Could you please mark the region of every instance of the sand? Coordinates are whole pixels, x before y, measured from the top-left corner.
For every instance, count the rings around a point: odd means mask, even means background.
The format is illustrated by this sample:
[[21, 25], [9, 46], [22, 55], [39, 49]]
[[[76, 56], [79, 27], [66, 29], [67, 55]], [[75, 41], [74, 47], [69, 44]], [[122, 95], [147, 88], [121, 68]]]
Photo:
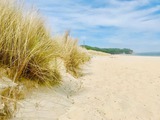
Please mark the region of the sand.
[[50, 89], [42, 88], [33, 92], [28, 98], [21, 102], [23, 106], [21, 107], [14, 120], [160, 120], [160, 57], [151, 57], [129, 56], [94, 56], [91, 61], [85, 68], [86, 75], [78, 80], [73, 78], [68, 74], [64, 74], [64, 81], [62, 85], [55, 88]]

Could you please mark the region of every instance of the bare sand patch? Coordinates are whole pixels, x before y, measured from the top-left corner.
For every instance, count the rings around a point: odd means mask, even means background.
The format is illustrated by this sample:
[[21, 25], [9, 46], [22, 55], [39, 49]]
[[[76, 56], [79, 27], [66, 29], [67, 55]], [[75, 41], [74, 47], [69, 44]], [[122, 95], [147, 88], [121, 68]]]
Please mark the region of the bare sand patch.
[[56, 88], [46, 90], [46, 88], [42, 88], [34, 92], [29, 98], [22, 102], [24, 106], [19, 111], [16, 118], [13, 120], [45, 120], [43, 119], [50, 120], [107, 120], [160, 120], [160, 57], [151, 57], [129, 56], [117, 56], [97, 56], [92, 58], [91, 62], [87, 65], [86, 70], [86, 75], [78, 80], [74, 78], [67, 74], [64, 75], [64, 83], [60, 86]]

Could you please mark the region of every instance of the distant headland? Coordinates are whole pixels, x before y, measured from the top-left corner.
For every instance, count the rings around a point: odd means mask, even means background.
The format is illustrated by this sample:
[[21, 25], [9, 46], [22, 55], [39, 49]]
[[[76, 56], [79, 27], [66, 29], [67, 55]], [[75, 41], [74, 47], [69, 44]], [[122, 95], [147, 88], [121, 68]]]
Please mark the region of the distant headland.
[[87, 45], [82, 45], [82, 47], [86, 48], [88, 50], [92, 50], [99, 51], [112, 54], [133, 54], [133, 50], [126, 48], [121, 49], [119, 48], [104, 48], [94, 47]]

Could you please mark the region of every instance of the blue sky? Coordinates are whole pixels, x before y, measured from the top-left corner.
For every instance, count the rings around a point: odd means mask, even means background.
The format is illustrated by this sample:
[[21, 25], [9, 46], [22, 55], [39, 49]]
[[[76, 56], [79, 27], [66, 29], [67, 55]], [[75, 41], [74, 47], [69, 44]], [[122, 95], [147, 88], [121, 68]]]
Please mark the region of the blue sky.
[[70, 30], [72, 36], [79, 39], [81, 45], [85, 40], [85, 44], [99, 47], [114, 48], [130, 48], [137, 52], [160, 51], [160, 0], [26, 0], [27, 4], [34, 5], [45, 18], [46, 20], [46, 24], [51, 28], [53, 35], [59, 33], [63, 33], [67, 30]]

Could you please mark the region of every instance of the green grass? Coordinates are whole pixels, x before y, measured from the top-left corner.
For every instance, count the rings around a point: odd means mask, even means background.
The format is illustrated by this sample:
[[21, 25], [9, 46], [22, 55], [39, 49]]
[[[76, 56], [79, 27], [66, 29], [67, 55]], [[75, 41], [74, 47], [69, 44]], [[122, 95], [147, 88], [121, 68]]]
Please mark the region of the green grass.
[[102, 48], [94, 47], [86, 45], [82, 45], [82, 47], [87, 48], [85, 49], [91, 50], [103, 52], [113, 54], [132, 54], [133, 52], [133, 50], [126, 48], [121, 49], [119, 48]]

